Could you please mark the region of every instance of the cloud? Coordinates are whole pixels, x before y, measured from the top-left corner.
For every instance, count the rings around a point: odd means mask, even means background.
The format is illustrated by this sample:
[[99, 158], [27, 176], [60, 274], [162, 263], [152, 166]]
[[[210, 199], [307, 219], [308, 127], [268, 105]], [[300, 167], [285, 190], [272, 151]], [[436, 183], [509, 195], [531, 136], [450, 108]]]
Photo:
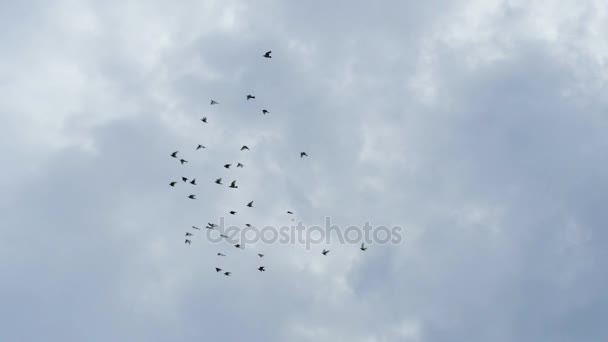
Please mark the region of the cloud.
[[[255, 6], [240, 1], [96, 3], [63, 1], [4, 5], [0, 10], [6, 47], [2, 53], [0, 115], [3, 169], [0, 227], [0, 271], [5, 281], [0, 285], [2, 340], [19, 341], [168, 341], [236, 339], [314, 341], [596, 341], [606, 339], [606, 298], [604, 210], [606, 188], [605, 125], [606, 44], [603, 37], [607, 9], [604, 2], [498, 1], [402, 3], [389, 1], [380, 6], [345, 3], [263, 1]], [[196, 235], [191, 246], [184, 246], [184, 231], [226, 215], [229, 224], [289, 225], [288, 209], [306, 225], [323, 224], [325, 215], [341, 226], [371, 224], [405, 227], [401, 245], [373, 245], [364, 253], [351, 245], [305, 246], [256, 244], [241, 252], [228, 245], [212, 245]], [[212, 184], [219, 177], [239, 180], [238, 192]], [[182, 176], [197, 179], [199, 186], [167, 186]], [[177, 149], [190, 163], [180, 166], [168, 155]], [[246, 168], [226, 171], [222, 164], [243, 162]], [[234, 273], [230, 279], [213, 272], [217, 265]], [[255, 270], [262, 261], [268, 270], [264, 275]], [[209, 147], [201, 152], [193, 150], [199, 142]], [[319, 253], [325, 246], [333, 251], [326, 257]], [[256, 101], [244, 101], [248, 93], [256, 94]], [[272, 61], [260, 56], [272, 49]], [[255, 199], [255, 211], [243, 206]], [[195, 191], [198, 201], [185, 198]], [[219, 261], [218, 250], [229, 255]], [[246, 143], [252, 151], [238, 151]], [[209, 107], [210, 98], [221, 104]]]

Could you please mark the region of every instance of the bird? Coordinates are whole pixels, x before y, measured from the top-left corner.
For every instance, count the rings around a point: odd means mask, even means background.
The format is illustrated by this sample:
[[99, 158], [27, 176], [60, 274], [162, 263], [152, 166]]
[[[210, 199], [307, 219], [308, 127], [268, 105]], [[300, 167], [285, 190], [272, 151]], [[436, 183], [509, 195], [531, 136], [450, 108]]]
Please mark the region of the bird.
[[255, 96], [251, 95], [247, 95], [246, 98], [247, 100], [254, 99], [255, 99]]
[[237, 166], [235, 167], [239, 168], [243, 168], [245, 166], [241, 163], [237, 163]]
[[236, 180], [234, 181], [232, 181], [231, 185], [228, 187], [233, 188], [238, 188], [238, 186], [236, 184]]
[[323, 249], [322, 253], [323, 255], [327, 255], [329, 252], [329, 250]]
[[269, 111], [265, 109], [262, 110], [263, 115], [265, 115], [269, 113]]
[[248, 207], [253, 207], [253, 202], [255, 201], [252, 201], [248, 203], [247, 206]]
[[222, 184], [221, 179], [222, 181], [222, 178], [218, 178], [215, 182], [217, 184]]
[[261, 272], [264, 272], [265, 271], [265, 267], [263, 266], [261, 266], [257, 269]]
[[214, 100], [211, 100], [210, 105], [213, 105], [218, 104], [220, 103]]
[[253, 225], [246, 223], [248, 224], [244, 224], [248, 227], [251, 227]]
[[207, 123], [207, 117], [203, 117], [201, 120], [202, 122]]
[[221, 253], [217, 253], [217, 256], [227, 256], [225, 254]]
[[263, 57], [268, 58], [272, 58], [272, 56], [270, 54], [273, 52], [271, 51], [267, 51], [263, 56]]
[[191, 244], [191, 240], [187, 239], [185, 239], [185, 244]]
[[229, 213], [233, 215], [234, 215], [238, 212], [234, 211], [230, 211]]
[[211, 226], [207, 226], [204, 228], [211, 230], [213, 230], [215, 228]]
[[259, 257], [261, 258], [264, 257], [264, 255], [259, 253], [257, 254], [258, 256]]
[[235, 247], [240, 249], [242, 247], [241, 244], [236, 244], [234, 245]]
[[194, 234], [187, 232], [186, 232], [185, 236], [188, 237], [186, 236], [191, 236]]
[[191, 199], [196, 199], [194, 194], [192, 194], [187, 197]]
[[224, 272], [225, 277], [226, 276], [230, 276], [231, 274], [231, 272]]
[[217, 267], [215, 268], [216, 272], [221, 272], [222, 270], [223, 269]]
[[245, 145], [243, 145], [240, 150], [242, 151], [245, 150], [251, 150]]
[[201, 229], [195, 226], [192, 226], [193, 229], [199, 230]]
[[201, 149], [202, 147], [202, 149], [207, 148], [203, 145], [199, 144], [198, 145], [196, 149], [197, 150]]
[[188, 180], [188, 178], [186, 177], [182, 177], [182, 181], [185, 182], [189, 181]]
[[171, 157], [176, 158], [177, 158], [177, 153], [180, 151], [176, 151], [172, 153], [171, 156]]
[[211, 227], [216, 227], [219, 225], [211, 223], [210, 223], [206, 224]]
[[287, 214], [293, 214], [293, 212], [289, 211], [287, 211]]
[[220, 237], [228, 239], [226, 238], [230, 238], [228, 236], [224, 234], [220, 234]]
[[170, 183], [170, 186], [174, 187], [175, 186], [177, 182], [174, 181]]
[[308, 157], [307, 153], [305, 152], [301, 152], [300, 155], [301, 158], [305, 157], [304, 156]]
[[228, 168], [226, 169], [230, 168], [231, 164], [226, 164], [225, 163], [224, 168]]
[[360, 249], [360, 250], [365, 251], [367, 250], [367, 247], [364, 246], [364, 243], [362, 243]]
[[195, 178], [191, 180], [193, 181], [190, 181], [190, 184], [195, 185], [196, 185], [196, 179]]
[[180, 162], [182, 165], [188, 162], [188, 161], [184, 159], [180, 159]]

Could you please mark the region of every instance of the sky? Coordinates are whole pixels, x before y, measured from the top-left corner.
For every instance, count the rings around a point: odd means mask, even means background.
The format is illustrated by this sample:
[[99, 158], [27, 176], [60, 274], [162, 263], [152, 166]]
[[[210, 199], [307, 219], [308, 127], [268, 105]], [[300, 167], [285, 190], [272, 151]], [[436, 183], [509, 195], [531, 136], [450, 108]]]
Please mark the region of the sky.
[[[200, 1], [0, 1], [0, 164], [2, 168], [0, 206], [0, 341], [343, 341], [366, 342], [519, 341], [608, 341], [607, 249], [608, 153], [608, 96], [608, 4], [604, 1], [547, 0], [395, 1], [365, 2], [204, 0]], [[184, 232], [226, 216], [233, 224], [290, 225], [287, 209], [306, 225], [322, 224], [327, 216], [338, 226], [371, 224], [402, 227], [403, 237], [398, 244], [371, 244], [364, 253], [355, 244], [252, 244], [240, 252], [229, 245], [210, 243], [197, 231], [190, 245], [184, 245]], [[239, 189], [215, 186], [214, 179], [238, 179]], [[182, 176], [195, 177], [200, 185], [167, 185]], [[176, 150], [190, 163], [182, 166], [169, 155]], [[228, 278], [213, 271], [219, 264], [234, 273]], [[225, 170], [222, 164], [243, 162], [246, 168]], [[261, 58], [270, 49], [273, 59]], [[252, 151], [238, 151], [246, 143]], [[266, 273], [255, 270], [263, 262]], [[217, 252], [230, 254], [220, 261]], [[198, 143], [208, 148], [194, 152]], [[244, 207], [252, 199], [256, 208]]]

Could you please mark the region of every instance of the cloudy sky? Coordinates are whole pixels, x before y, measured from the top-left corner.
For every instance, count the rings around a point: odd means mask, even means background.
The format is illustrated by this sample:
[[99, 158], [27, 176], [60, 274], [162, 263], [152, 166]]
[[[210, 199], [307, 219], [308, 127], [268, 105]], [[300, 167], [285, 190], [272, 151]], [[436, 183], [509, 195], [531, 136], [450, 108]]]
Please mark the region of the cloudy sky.
[[[608, 88], [608, 4], [604, 1], [517, 0], [337, 2], [260, 0], [142, 1], [32, 1], [0, 3], [0, 151], [2, 168], [0, 206], [0, 341], [378, 341], [438, 342], [443, 341], [608, 341], [607, 211], [608, 193]], [[237, 210], [234, 224], [289, 225], [288, 208], [305, 224], [320, 224], [327, 215], [339, 226], [371, 223], [405, 227], [401, 245], [373, 245], [364, 253], [352, 245], [254, 245], [241, 252], [194, 237], [192, 245], [184, 245], [184, 232]], [[238, 178], [239, 191], [213, 185], [215, 177]], [[167, 185], [182, 176], [197, 177], [198, 187]], [[265, 252], [266, 273], [258, 273], [255, 252]], [[183, 167], [168, 155], [176, 150], [191, 162]], [[247, 167], [227, 172], [221, 165], [239, 161]], [[217, 264], [235, 273], [229, 278], [214, 273]], [[256, 200], [256, 209], [243, 213], [249, 200]], [[231, 252], [224, 260], [215, 256], [219, 250]], [[271, 60], [260, 57], [267, 49], [274, 52]], [[256, 101], [244, 101], [248, 93], [257, 95]], [[308, 151], [309, 159], [299, 159], [299, 151]], [[321, 248], [331, 248], [329, 256], [320, 255]], [[209, 148], [194, 152], [199, 142]], [[243, 143], [253, 150], [240, 153]], [[196, 192], [196, 202], [185, 198]], [[220, 105], [208, 106], [213, 97]]]

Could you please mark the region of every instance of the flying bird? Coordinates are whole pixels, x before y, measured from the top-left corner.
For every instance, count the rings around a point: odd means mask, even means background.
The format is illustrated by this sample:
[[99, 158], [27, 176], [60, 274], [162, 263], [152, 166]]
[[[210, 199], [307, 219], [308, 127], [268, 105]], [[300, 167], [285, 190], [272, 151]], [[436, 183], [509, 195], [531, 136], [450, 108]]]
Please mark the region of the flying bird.
[[203, 117], [201, 120], [202, 122], [207, 123], [207, 117]]
[[261, 272], [265, 272], [265, 267], [263, 266], [261, 266], [257, 269]]
[[247, 227], [251, 227], [251, 224], [247, 224], [249, 223], [245, 224]]
[[213, 230], [215, 228], [211, 226], [207, 226], [204, 228], [211, 230]]
[[232, 181], [231, 185], [228, 187], [233, 188], [238, 188], [238, 186], [236, 184], [236, 180], [234, 181]]
[[216, 272], [221, 272], [222, 270], [223, 269], [217, 267], [215, 268]]
[[202, 147], [202, 149], [207, 148], [203, 145], [199, 144], [198, 145], [196, 149], [197, 150], [201, 149]]
[[211, 100], [210, 105], [215, 105], [220, 103], [214, 100]]
[[192, 226], [193, 229], [199, 230], [201, 229], [195, 226]]
[[230, 238], [228, 236], [224, 234], [220, 234], [220, 237], [228, 239], [226, 238]]
[[327, 255], [329, 252], [329, 250], [323, 249], [322, 253], [323, 255]]
[[308, 157], [307, 153], [305, 152], [301, 152], [300, 155], [301, 158], [305, 157], [304, 156]]
[[174, 181], [170, 183], [170, 186], [174, 187], [175, 186], [177, 182]]
[[225, 254], [221, 253], [217, 253], [217, 256], [227, 256]]
[[252, 201], [248, 203], [247, 206], [248, 207], [253, 207], [253, 202], [255, 201]]
[[234, 245], [235, 247], [240, 249], [242, 247], [241, 244], [236, 244]]
[[185, 182], [189, 181], [188, 180], [188, 178], [186, 177], [182, 177], [182, 181]]
[[246, 98], [247, 100], [254, 99], [255, 99], [255, 96], [251, 95], [247, 95]]
[[257, 254], [260, 258], [264, 257], [264, 254], [257, 253], [259, 254]]
[[217, 184], [222, 184], [221, 179], [222, 181], [222, 178], [218, 178], [215, 182]]
[[287, 214], [293, 214], [293, 212], [289, 211], [287, 211]]
[[242, 151], [245, 150], [251, 150], [245, 145], [243, 145], [240, 150]]
[[362, 243], [360, 249], [360, 250], [365, 251], [367, 250], [367, 247], [364, 246], [364, 243]]
[[219, 225], [211, 223], [210, 223], [206, 224], [211, 227], [216, 227]]
[[176, 151], [172, 153], [171, 156], [171, 157], [176, 158], [177, 158], [177, 153], [180, 151]]
[[265, 115], [269, 113], [269, 111], [265, 109], [264, 109], [263, 108], [262, 113]]
[[242, 168], [245, 166], [243, 164], [239, 163], [238, 162], [236, 167], [238, 168]]
[[196, 179], [195, 178], [191, 180], [193, 181], [190, 181], [190, 184], [195, 185], [196, 185]]
[[229, 213], [233, 215], [234, 215], [238, 212], [234, 211], [230, 211]]
[[185, 234], [186, 237], [191, 236], [194, 234], [187, 232]]
[[267, 51], [263, 56], [263, 57], [268, 58], [272, 58], [272, 56], [270, 55], [272, 51]]
[[224, 272], [225, 277], [226, 276], [230, 276], [231, 274], [231, 272]]
[[229, 167], [230, 169], [231, 164], [225, 164], [224, 167], [228, 169]]
[[182, 165], [188, 162], [188, 161], [184, 159], [180, 159], [180, 162]]
[[196, 199], [194, 194], [192, 194], [187, 197], [191, 199]]
[[187, 239], [185, 239], [185, 244], [191, 244], [191, 240]]

